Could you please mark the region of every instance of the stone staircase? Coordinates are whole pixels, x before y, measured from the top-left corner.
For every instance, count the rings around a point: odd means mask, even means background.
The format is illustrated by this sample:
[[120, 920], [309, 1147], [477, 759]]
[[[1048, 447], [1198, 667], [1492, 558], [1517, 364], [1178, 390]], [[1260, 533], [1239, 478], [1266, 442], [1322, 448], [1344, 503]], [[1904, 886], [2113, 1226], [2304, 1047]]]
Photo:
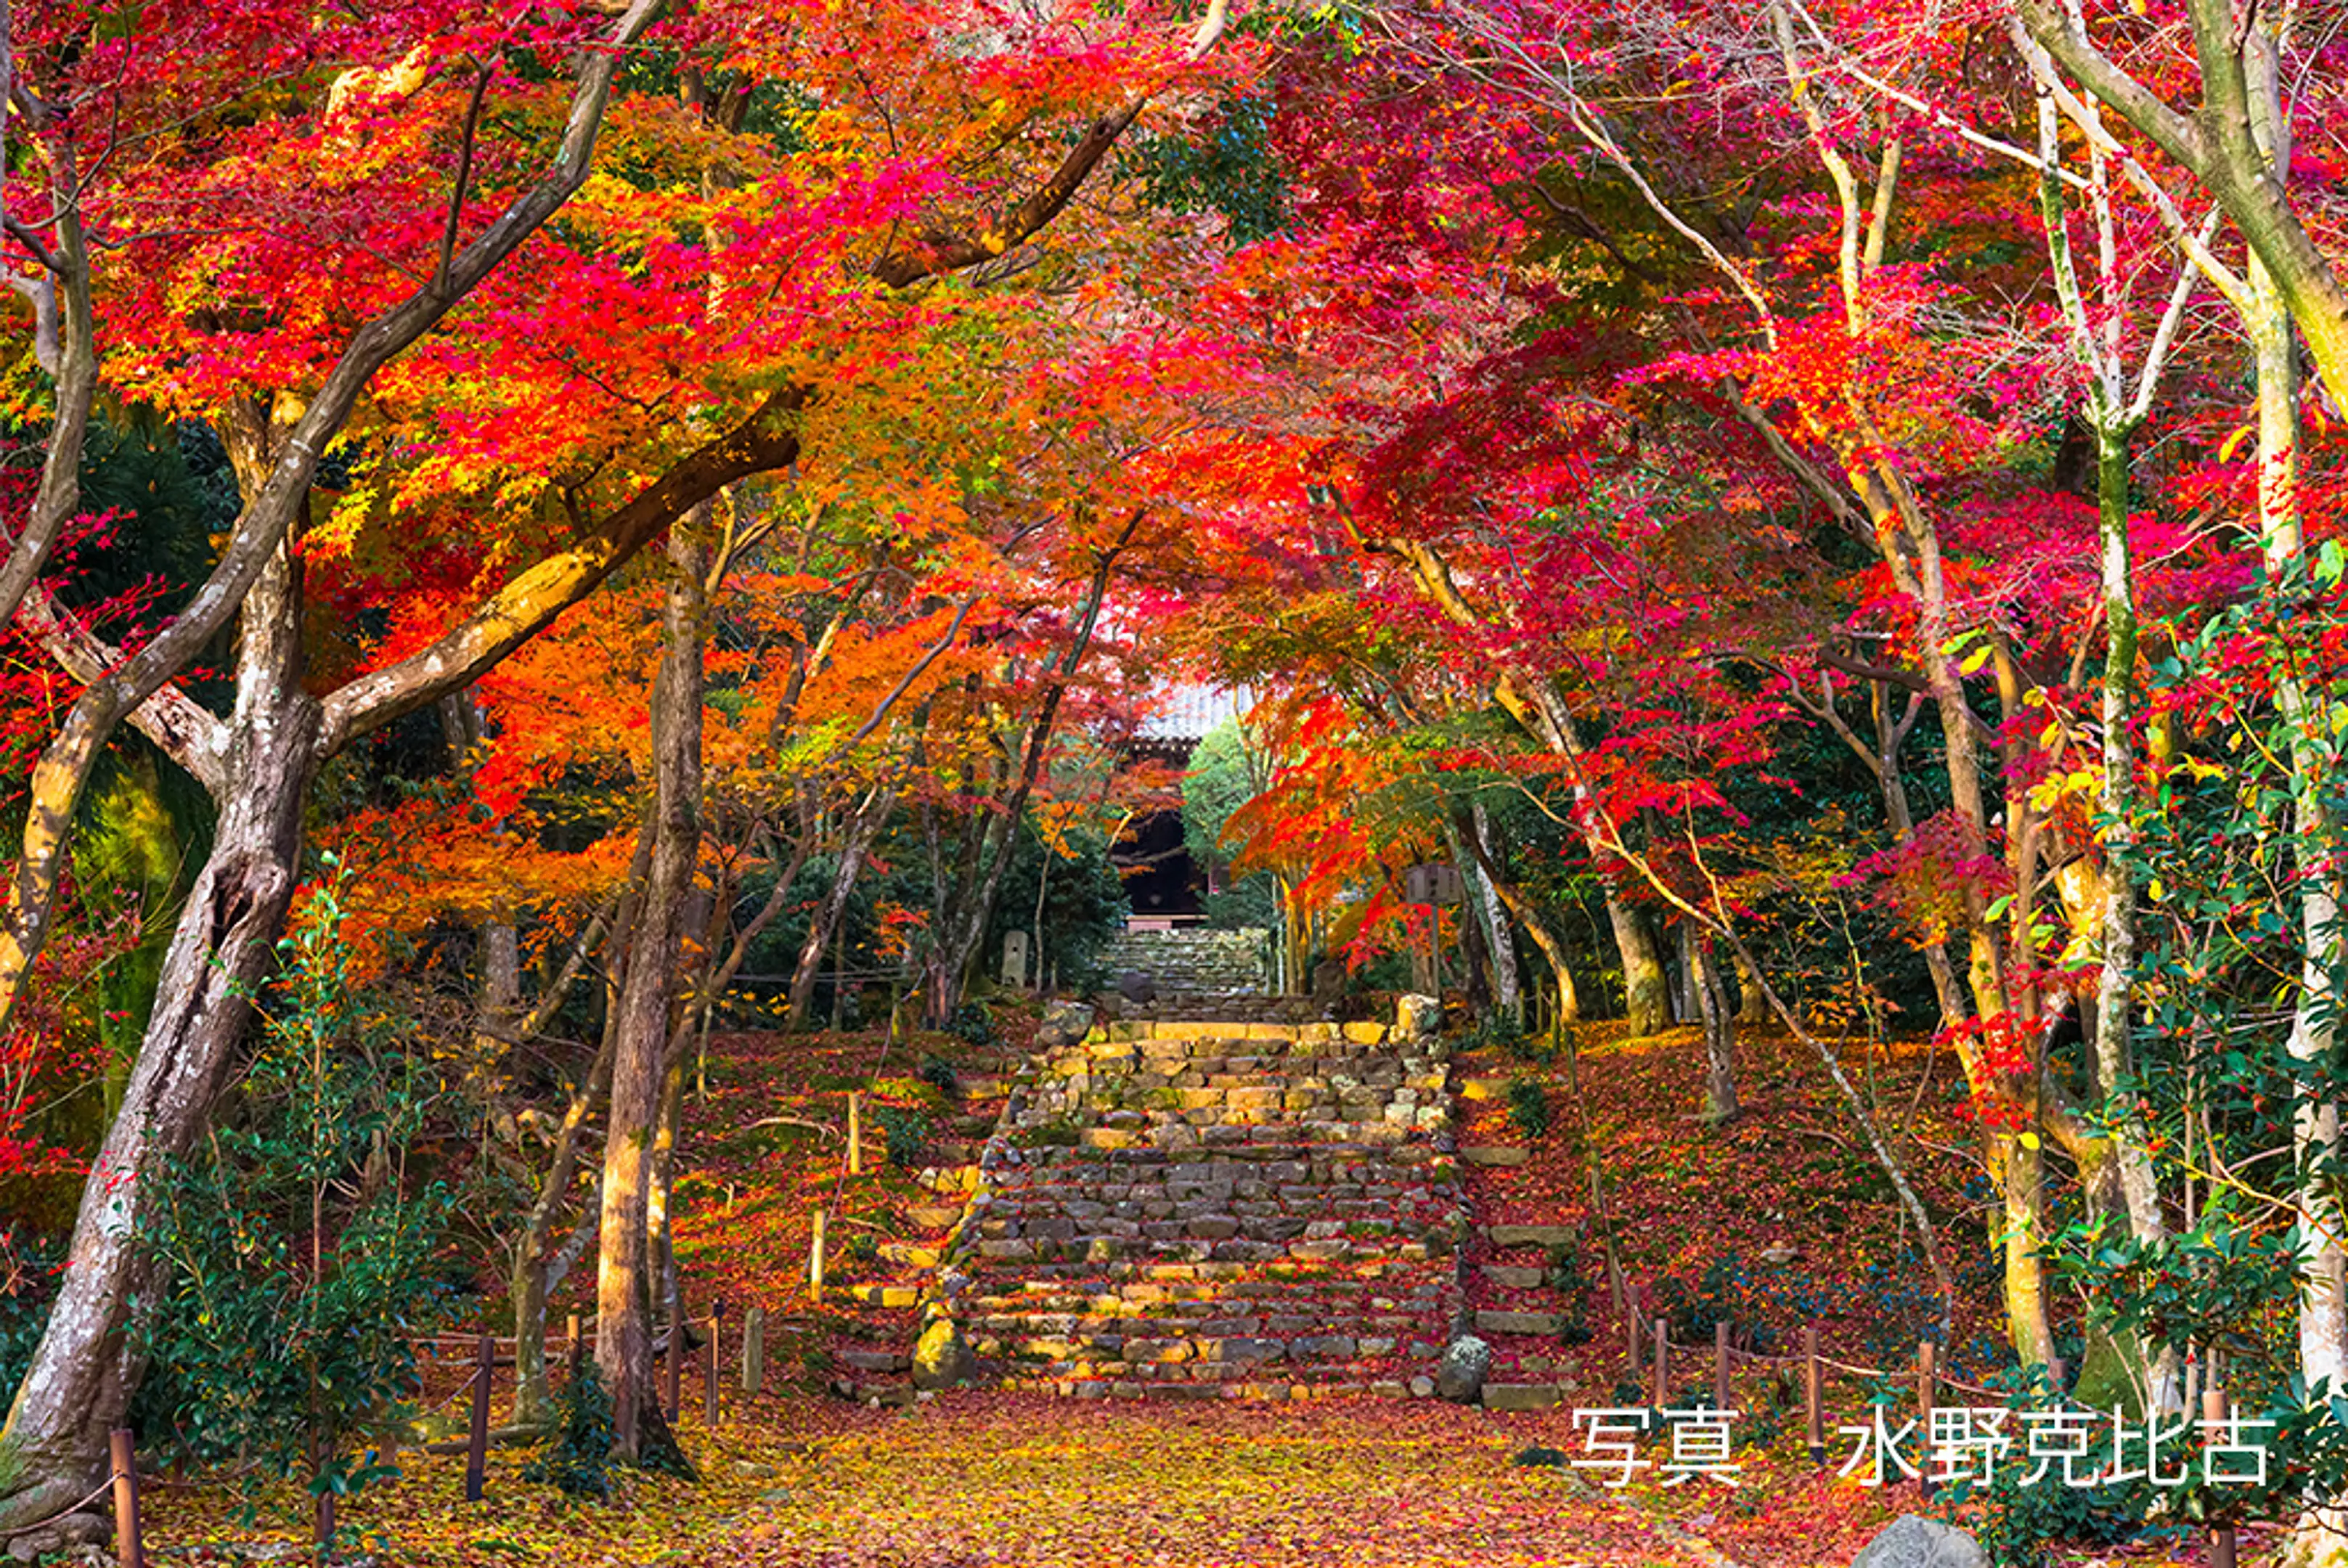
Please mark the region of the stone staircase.
[[926, 1306], [925, 1345], [941, 1317], [953, 1319], [982, 1379], [1085, 1399], [1296, 1398], [1354, 1390], [1401, 1395], [1431, 1368], [1464, 1305], [1453, 1255], [1467, 1225], [1451, 1154], [1447, 1055], [1431, 1014], [1407, 1004], [1398, 1024], [1171, 1020], [1112, 1022], [1041, 1053], [981, 1158], [980, 1184], [953, 1234]]
[[1160, 1002], [1261, 996], [1271, 989], [1272, 978], [1268, 966], [1269, 933], [1260, 928], [1220, 930], [1192, 927], [1166, 930], [1126, 930], [1107, 942], [1097, 955], [1100, 967], [1113, 980], [1128, 973], [1147, 978]]

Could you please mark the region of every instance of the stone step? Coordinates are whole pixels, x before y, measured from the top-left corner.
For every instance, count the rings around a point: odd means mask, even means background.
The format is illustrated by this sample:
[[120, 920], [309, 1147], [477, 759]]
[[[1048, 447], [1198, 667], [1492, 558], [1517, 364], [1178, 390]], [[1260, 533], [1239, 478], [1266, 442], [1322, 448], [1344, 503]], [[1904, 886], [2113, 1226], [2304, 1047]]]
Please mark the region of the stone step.
[[1257, 1355], [1251, 1349], [1228, 1359], [1189, 1359], [1167, 1361], [1090, 1360], [1055, 1361], [1039, 1359], [1000, 1363], [996, 1370], [1004, 1377], [1134, 1378], [1154, 1381], [1212, 1384], [1276, 1378], [1287, 1382], [1343, 1381], [1394, 1374], [1395, 1357], [1387, 1355], [1339, 1359], [1332, 1356]]
[[1348, 1369], [1348, 1377], [1301, 1376], [1301, 1368], [1272, 1368], [1281, 1376], [1245, 1382], [1168, 1382], [1123, 1378], [1007, 1378], [1002, 1387], [1020, 1394], [1059, 1394], [1062, 1399], [1111, 1399], [1155, 1404], [1210, 1399], [1410, 1399], [1412, 1389], [1398, 1378], [1364, 1377]]
[[1434, 1360], [1464, 1305], [1450, 1255], [1465, 1226], [1457, 1166], [1434, 1141], [1450, 1123], [1441, 1044], [1394, 1039], [1385, 1025], [1217, 1020], [1132, 1020], [1039, 1058], [980, 1159], [984, 1178], [944, 1245], [941, 1294], [984, 1372], [1008, 1386], [1081, 1392], [1079, 1397], [1151, 1398], [1171, 1387], [1189, 1397], [1286, 1397], [1296, 1387], [1355, 1388], [1395, 1377], [1394, 1365]]
[[1372, 1249], [1342, 1238], [1280, 1243], [1234, 1238], [1215, 1242], [1169, 1243], [1132, 1242], [1105, 1237], [1087, 1240], [1057, 1241], [1051, 1238], [1011, 1238], [980, 1243], [969, 1261], [982, 1266], [988, 1263], [1019, 1265], [1061, 1259], [1097, 1263], [1116, 1258], [1153, 1258], [1189, 1263], [1225, 1262], [1262, 1265], [1285, 1260], [1334, 1264], [1351, 1259], [1389, 1257], [1411, 1262], [1443, 1255], [1426, 1241], [1406, 1241]]
[[[1203, 1137], [1196, 1146], [1170, 1149], [1129, 1144], [1111, 1147], [1076, 1143], [1011, 1142], [990, 1149], [985, 1173], [992, 1186], [1019, 1179], [1019, 1173], [1059, 1167], [1148, 1169], [1210, 1166], [1219, 1163], [1274, 1163], [1288, 1161], [1336, 1163], [1350, 1160], [1383, 1167], [1413, 1167], [1449, 1161], [1429, 1143], [1416, 1143], [1385, 1135], [1398, 1129], [1383, 1129], [1375, 1141], [1348, 1140], [1339, 1136], [1301, 1136], [1294, 1126], [1255, 1128], [1208, 1130], [1262, 1136]], [[1501, 1227], [1521, 1230], [1555, 1229], [1562, 1233], [1566, 1227]], [[1069, 1179], [1096, 1180], [1089, 1173]]]

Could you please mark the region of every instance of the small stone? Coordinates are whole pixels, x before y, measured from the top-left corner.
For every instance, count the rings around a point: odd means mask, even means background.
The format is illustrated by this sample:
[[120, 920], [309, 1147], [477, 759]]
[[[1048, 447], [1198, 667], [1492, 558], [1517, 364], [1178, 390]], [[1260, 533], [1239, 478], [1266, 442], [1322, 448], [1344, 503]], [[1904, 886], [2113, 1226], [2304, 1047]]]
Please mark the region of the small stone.
[[1554, 1337], [1562, 1331], [1563, 1316], [1554, 1313], [1496, 1311], [1488, 1309], [1476, 1312], [1475, 1326], [1478, 1333], [1495, 1333]]
[[1490, 1367], [1491, 1350], [1487, 1342], [1472, 1335], [1464, 1335], [1453, 1340], [1445, 1350], [1437, 1372], [1436, 1390], [1443, 1399], [1456, 1403], [1468, 1404], [1476, 1402]]
[[1528, 1163], [1529, 1150], [1520, 1146], [1501, 1145], [1498, 1146], [1471, 1146], [1461, 1149], [1460, 1157], [1472, 1164], [1486, 1167], [1519, 1167]]
[[1436, 1385], [1433, 1379], [1422, 1374], [1410, 1378], [1407, 1390], [1414, 1399], [1423, 1399], [1432, 1398], [1436, 1392]]
[[1883, 1529], [1853, 1560], [1852, 1568], [1989, 1568], [1989, 1560], [1974, 1538], [1959, 1528], [1908, 1513]]
[[1092, 1028], [1097, 1015], [1093, 1008], [1078, 1002], [1063, 1001], [1050, 1004], [1045, 1009], [1033, 1040], [1034, 1048], [1038, 1050], [1071, 1048], [1082, 1042]]

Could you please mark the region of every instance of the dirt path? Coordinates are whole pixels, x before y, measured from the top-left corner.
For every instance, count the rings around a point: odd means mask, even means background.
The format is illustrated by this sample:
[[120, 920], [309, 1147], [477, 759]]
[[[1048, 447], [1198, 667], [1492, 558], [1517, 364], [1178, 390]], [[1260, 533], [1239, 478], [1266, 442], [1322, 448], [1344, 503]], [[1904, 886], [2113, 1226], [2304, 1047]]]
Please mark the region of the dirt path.
[[1684, 1568], [1708, 1560], [1650, 1530], [1633, 1511], [1556, 1471], [1514, 1464], [1517, 1450], [1549, 1434], [1456, 1407], [1350, 1400], [1296, 1408], [1227, 1405], [1152, 1407], [971, 1396], [932, 1404], [906, 1418], [880, 1414], [813, 1444], [728, 1541], [694, 1559], [697, 1563], [909, 1568], [1055, 1568], [1071, 1564], [1289, 1565], [1663, 1565]]

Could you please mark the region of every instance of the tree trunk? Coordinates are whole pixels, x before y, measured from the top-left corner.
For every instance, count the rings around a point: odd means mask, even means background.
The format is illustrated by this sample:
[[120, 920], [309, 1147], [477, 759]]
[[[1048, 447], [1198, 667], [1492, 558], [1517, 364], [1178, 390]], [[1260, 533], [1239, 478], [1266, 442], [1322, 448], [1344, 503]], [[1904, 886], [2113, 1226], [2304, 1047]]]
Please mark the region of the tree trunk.
[[1734, 1069], [1735, 1023], [1729, 1009], [1727, 995], [1709, 938], [1692, 933], [1687, 941], [1690, 978], [1702, 1021], [1707, 1065], [1704, 1119], [1707, 1125], [1717, 1127], [1735, 1119], [1740, 1110]]
[[[829, 891], [810, 919], [808, 934], [796, 963], [790, 985], [786, 1029], [795, 1033], [806, 1026], [824, 948], [838, 929], [873, 841], [894, 810], [895, 795], [891, 791], [867, 804], [851, 817], [843, 843], [840, 861]], [[845, 983], [835, 978], [835, 988]]]
[[548, 1173], [514, 1248], [510, 1279], [515, 1322], [517, 1383], [511, 1426], [521, 1430], [551, 1427], [555, 1415], [545, 1360], [545, 1317], [555, 1260], [547, 1254], [556, 1225], [567, 1204], [585, 1125], [595, 1102], [607, 1090], [615, 1054], [616, 1030], [607, 1023], [598, 1051], [584, 1081], [572, 1094], [549, 1158]]
[[680, 916], [691, 892], [699, 849], [705, 632], [703, 588], [706, 554], [700, 528], [679, 525], [669, 540], [670, 576], [664, 607], [664, 652], [652, 702], [653, 754], [655, 780], [654, 845], [649, 876], [621, 994], [602, 1184], [598, 1290], [598, 1364], [615, 1403], [617, 1452], [633, 1461], [644, 1456], [650, 1440], [664, 1438], [654, 1373], [647, 1266], [654, 1151], [668, 1062], [672, 981], [677, 965]]
[[2003, 1203], [2003, 1296], [2013, 1343], [2022, 1365], [2052, 1366], [2054, 1347], [2048, 1315], [2041, 1246], [2044, 1230], [2044, 1149], [2030, 1147], [2010, 1132], [1993, 1137], [1996, 1183]]
[[[2292, 1128], [2302, 1280], [2299, 1313], [2300, 1370], [2313, 1399], [2340, 1387], [2348, 1367], [2348, 1274], [2340, 1240], [2343, 1217], [2330, 1173], [2340, 1157], [2341, 1128], [2339, 1107], [2324, 1091], [2339, 1037], [2334, 977], [2343, 960], [2339, 886], [2330, 847], [2334, 830], [2323, 793], [2326, 763], [2319, 744], [2298, 740], [2314, 722], [2312, 699], [2296, 679], [2278, 673], [2275, 702], [2294, 739], [2293, 831], [2300, 858], [2300, 927], [2303, 948], [2300, 989], [2286, 1047], [2291, 1068], [2303, 1085], [2294, 1100]], [[2260, 465], [2259, 508], [2262, 551], [2271, 580], [2288, 584], [2304, 574], [2304, 548], [2298, 480], [2298, 425], [2295, 350], [2288, 315], [2253, 257], [2250, 273], [2257, 307], [2248, 317], [2258, 365]]]
[[1605, 908], [1622, 962], [1630, 1035], [1635, 1038], [1659, 1033], [1671, 1026], [1670, 983], [1661, 955], [1649, 926], [1633, 908], [1609, 891], [1605, 897]]
[[[1470, 851], [1469, 863], [1461, 866], [1481, 927], [1493, 979], [1495, 1008], [1500, 1017], [1519, 1027], [1523, 1022], [1523, 1006], [1513, 937], [1502, 900], [1480, 867], [1485, 856]], [[1466, 832], [1481, 846], [1490, 845], [1489, 818], [1480, 799], [1471, 802]], [[1578, 1020], [1579, 1009], [1570, 970], [1560, 970], [1561, 1014], [1569, 1020]]]
[[146, 1275], [137, 1235], [149, 1189], [168, 1180], [168, 1162], [186, 1150], [200, 1131], [250, 1011], [250, 999], [266, 978], [298, 875], [304, 802], [317, 763], [320, 706], [302, 690], [297, 600], [292, 570], [282, 549], [247, 600], [226, 797], [211, 853], [181, 909], [139, 1056], [84, 1191], [61, 1288], [0, 1438], [14, 1465], [0, 1521], [29, 1522], [85, 1493], [106, 1464], [109, 1428], [121, 1425], [140, 1364], [130, 1311]]

